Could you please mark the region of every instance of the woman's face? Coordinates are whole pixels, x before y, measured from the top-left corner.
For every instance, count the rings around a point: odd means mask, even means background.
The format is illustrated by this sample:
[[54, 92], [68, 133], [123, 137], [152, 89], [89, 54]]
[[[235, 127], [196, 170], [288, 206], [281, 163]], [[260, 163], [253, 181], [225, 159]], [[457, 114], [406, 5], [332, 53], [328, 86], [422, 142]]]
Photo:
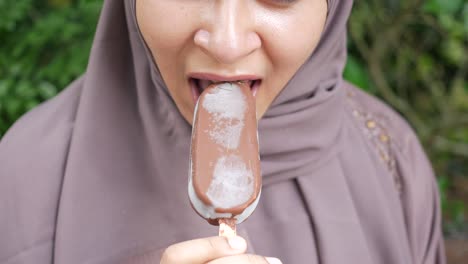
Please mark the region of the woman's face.
[[136, 0], [136, 13], [139, 27], [175, 103], [187, 122], [192, 123], [196, 101], [200, 93], [212, 82], [243, 80], [249, 81], [256, 100], [257, 119], [261, 118], [275, 98], [310, 55], [318, 43], [326, 20], [327, 0]]

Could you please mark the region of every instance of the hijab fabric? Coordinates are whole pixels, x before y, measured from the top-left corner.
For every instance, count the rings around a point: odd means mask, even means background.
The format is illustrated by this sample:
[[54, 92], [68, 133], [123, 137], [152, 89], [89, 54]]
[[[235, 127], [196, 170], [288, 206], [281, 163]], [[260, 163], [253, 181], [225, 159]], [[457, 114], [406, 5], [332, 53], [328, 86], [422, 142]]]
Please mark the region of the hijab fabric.
[[[107, 0], [104, 4], [85, 75], [69, 87], [53, 102], [48, 103], [50, 109], [68, 109], [67, 132], [52, 138], [45, 138], [46, 142], [66, 141], [58, 148], [62, 158], [56, 172], [57, 191], [49, 195], [58, 201], [54, 206], [52, 251], [42, 259], [51, 259], [56, 263], [159, 263], [158, 252], [171, 244], [194, 238], [216, 235], [217, 229], [202, 219], [191, 209], [186, 190], [191, 128], [179, 113], [141, 36], [135, 17], [135, 0]], [[369, 150], [369, 146], [350, 116], [346, 92], [354, 89], [341, 78], [346, 59], [346, 24], [352, 5], [352, 0], [329, 0], [326, 26], [317, 48], [282, 91], [259, 122], [259, 137], [263, 183], [262, 198], [254, 214], [239, 227], [239, 233], [248, 240], [250, 253], [277, 256], [287, 263], [435, 263], [442, 263], [437, 205], [414, 215], [404, 212], [415, 212], [414, 208], [404, 209], [389, 172]], [[432, 182], [421, 179], [426, 197], [435, 198], [437, 191]], [[46, 164], [53, 158], [44, 156], [34, 162]], [[415, 179], [405, 183], [410, 197]], [[409, 166], [402, 165], [399, 171], [418, 172]], [[414, 157], [425, 156], [417, 144]], [[420, 218], [437, 219], [424, 224], [417, 222]], [[426, 230], [434, 230], [429, 239]]]

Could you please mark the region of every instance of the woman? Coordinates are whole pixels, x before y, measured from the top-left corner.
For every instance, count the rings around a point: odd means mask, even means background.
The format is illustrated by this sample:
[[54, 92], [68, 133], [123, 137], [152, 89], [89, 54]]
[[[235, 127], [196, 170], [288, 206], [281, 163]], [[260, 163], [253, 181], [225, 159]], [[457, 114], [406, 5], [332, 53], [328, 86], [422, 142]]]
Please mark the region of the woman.
[[[22, 117], [10, 130], [0, 143], [0, 185], [2, 221], [0, 227], [0, 263], [282, 263], [445, 263], [437, 186], [429, 163], [411, 128], [395, 113], [382, 103], [342, 80], [342, 72], [346, 58], [346, 23], [352, 4], [352, 0], [149, 0], [105, 1], [86, 73], [56, 97]], [[186, 191], [191, 125], [196, 98], [210, 81], [242, 80], [254, 80], [252, 88], [256, 98], [263, 180], [262, 198], [254, 214], [238, 227], [240, 236], [230, 240], [213, 236], [217, 231], [192, 211]]]

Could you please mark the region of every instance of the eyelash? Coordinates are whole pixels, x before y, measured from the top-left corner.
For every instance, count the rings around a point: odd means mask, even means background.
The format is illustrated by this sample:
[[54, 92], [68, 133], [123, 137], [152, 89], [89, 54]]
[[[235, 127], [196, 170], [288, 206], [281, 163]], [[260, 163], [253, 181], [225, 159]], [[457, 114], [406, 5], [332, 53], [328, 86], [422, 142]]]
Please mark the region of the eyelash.
[[283, 5], [294, 4], [292, 3], [299, 1], [297, 0], [270, 0], [273, 2], [277, 2], [275, 3]]
[[274, 1], [282, 3], [292, 3], [298, 1], [296, 0], [272, 0]]

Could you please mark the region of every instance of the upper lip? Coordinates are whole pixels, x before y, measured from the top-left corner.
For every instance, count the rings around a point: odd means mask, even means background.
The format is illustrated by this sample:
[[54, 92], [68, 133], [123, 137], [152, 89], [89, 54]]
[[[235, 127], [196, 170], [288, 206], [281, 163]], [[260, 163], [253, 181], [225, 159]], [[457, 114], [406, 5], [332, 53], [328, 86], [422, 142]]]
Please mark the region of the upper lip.
[[216, 82], [230, 82], [235, 81], [252, 80], [257, 80], [261, 79], [261, 77], [257, 75], [253, 75], [247, 74], [243, 75], [225, 76], [212, 73], [192, 73], [188, 74], [188, 77], [198, 79], [208, 80]]

